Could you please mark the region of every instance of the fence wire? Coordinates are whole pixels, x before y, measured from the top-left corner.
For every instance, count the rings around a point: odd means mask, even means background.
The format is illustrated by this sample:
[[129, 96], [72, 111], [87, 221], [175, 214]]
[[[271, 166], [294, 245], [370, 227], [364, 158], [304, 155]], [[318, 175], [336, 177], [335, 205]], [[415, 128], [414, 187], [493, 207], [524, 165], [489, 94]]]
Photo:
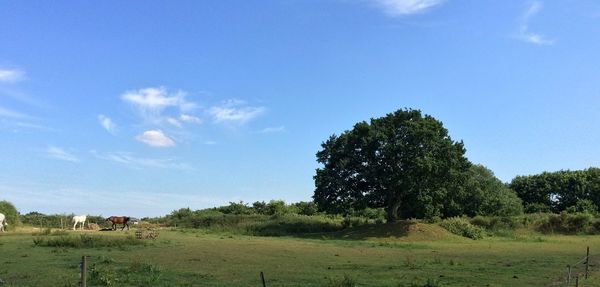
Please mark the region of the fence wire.
[[[600, 271], [600, 254], [596, 254], [594, 255], [590, 254], [589, 257], [584, 256], [578, 261], [573, 264], [565, 266], [559, 272], [557, 269], [557, 274], [560, 274], [551, 283], [545, 286], [566, 286], [564, 287], [576, 286], [578, 282], [580, 286], [585, 286], [586, 279], [586, 272], [588, 275], [595, 272]], [[586, 268], [586, 261], [587, 263], [587, 271]]]

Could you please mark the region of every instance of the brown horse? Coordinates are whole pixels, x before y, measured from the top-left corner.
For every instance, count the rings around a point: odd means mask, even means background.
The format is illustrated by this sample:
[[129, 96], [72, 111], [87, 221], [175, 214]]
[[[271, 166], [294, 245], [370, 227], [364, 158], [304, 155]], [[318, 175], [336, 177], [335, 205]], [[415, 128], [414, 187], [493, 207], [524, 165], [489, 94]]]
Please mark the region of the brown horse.
[[129, 227], [128, 222], [130, 219], [130, 217], [124, 216], [112, 216], [108, 218], [106, 218], [106, 221], [108, 221], [112, 222], [112, 229], [115, 230], [116, 230], [117, 224], [123, 224], [122, 231], [126, 226], [129, 231]]

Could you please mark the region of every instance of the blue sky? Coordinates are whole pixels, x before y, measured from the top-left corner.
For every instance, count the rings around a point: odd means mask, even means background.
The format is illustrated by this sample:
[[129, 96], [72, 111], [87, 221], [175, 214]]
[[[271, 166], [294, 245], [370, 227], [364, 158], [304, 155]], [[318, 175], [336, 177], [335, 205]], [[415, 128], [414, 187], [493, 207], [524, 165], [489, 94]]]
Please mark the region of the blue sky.
[[10, 200], [23, 212], [110, 214], [163, 215], [179, 207], [203, 208], [241, 200], [248, 202], [273, 199], [290, 201], [311, 200], [316, 153], [327, 136], [347, 130], [355, 123], [405, 107], [416, 108], [443, 121], [454, 139], [464, 141], [469, 159], [491, 168], [502, 181], [509, 181], [515, 176], [562, 169], [579, 169], [600, 165], [600, 15], [600, 3], [590, 0], [540, 1], [371, 0], [201, 1], [0, 1], [0, 199]]

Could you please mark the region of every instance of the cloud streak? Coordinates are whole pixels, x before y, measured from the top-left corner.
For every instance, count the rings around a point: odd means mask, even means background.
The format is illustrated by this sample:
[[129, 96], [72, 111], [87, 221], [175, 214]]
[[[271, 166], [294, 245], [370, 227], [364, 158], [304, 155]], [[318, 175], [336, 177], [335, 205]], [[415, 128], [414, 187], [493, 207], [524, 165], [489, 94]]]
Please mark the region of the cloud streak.
[[266, 112], [266, 108], [261, 106], [256, 107], [250, 106], [245, 106], [246, 102], [234, 99], [225, 101], [222, 105], [212, 107], [207, 111], [212, 118], [215, 123], [238, 124], [244, 124], [252, 120]]
[[28, 115], [15, 111], [0, 106], [0, 117], [10, 118], [15, 119], [31, 119], [34, 118]]
[[112, 134], [114, 134], [116, 131], [116, 125], [110, 118], [101, 114], [98, 116], [98, 120], [101, 126], [107, 131]]
[[0, 67], [0, 82], [16, 82], [20, 81], [24, 79], [25, 74], [23, 71], [14, 69], [1, 69]]
[[446, 1], [444, 0], [375, 0], [375, 3], [387, 14], [393, 17], [398, 16], [403, 16], [415, 14], [423, 13], [435, 7], [440, 5]]
[[146, 168], [176, 169], [177, 170], [188, 170], [192, 168], [188, 165], [183, 163], [179, 163], [172, 159], [143, 158], [137, 157], [131, 153], [125, 152], [115, 152], [103, 154], [99, 154], [95, 152], [91, 152], [96, 155], [96, 157], [133, 168], [137, 169]]
[[529, 23], [533, 17], [534, 17], [541, 11], [543, 7], [543, 3], [540, 1], [533, 1], [528, 7], [521, 19], [521, 23], [519, 29], [519, 31], [516, 37], [517, 38], [525, 42], [536, 45], [551, 45], [555, 43], [555, 40], [549, 39], [541, 34], [535, 33], [530, 31], [529, 27]]
[[137, 140], [146, 144], [152, 147], [172, 147], [176, 145], [174, 141], [160, 130], [148, 130], [137, 136], [136, 137]]
[[49, 146], [46, 150], [46, 152], [48, 157], [60, 160], [71, 162], [80, 162], [79, 158], [61, 148], [53, 146]]
[[285, 127], [283, 126], [279, 126], [277, 127], [268, 127], [263, 129], [258, 132], [261, 133], [266, 134], [275, 133], [281, 133], [286, 131]]

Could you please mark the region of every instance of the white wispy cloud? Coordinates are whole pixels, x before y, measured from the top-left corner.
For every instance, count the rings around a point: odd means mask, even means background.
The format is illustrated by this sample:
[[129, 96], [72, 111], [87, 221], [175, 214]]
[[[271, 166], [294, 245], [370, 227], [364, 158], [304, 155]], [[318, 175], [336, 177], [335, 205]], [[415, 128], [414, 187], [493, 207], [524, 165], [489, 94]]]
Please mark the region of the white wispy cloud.
[[170, 117], [166, 118], [166, 121], [170, 124], [176, 127], [177, 127], [181, 128], [182, 126], [181, 122], [178, 120], [174, 118]]
[[144, 168], [158, 168], [167, 169], [188, 170], [192, 168], [187, 164], [178, 162], [174, 159], [145, 158], [141, 157], [137, 157], [133, 154], [128, 152], [112, 152], [104, 154], [100, 154], [92, 150], [92, 154], [101, 159], [107, 160], [116, 163], [124, 165], [128, 167], [137, 169]]
[[540, 1], [533, 1], [527, 8], [525, 12], [521, 18], [521, 22], [519, 28], [516, 38], [531, 44], [540, 45], [551, 45], [555, 43], [555, 40], [546, 37], [540, 34], [536, 33], [530, 31], [529, 27], [529, 23], [531, 19], [535, 16], [541, 11], [543, 7], [543, 3]]
[[216, 145], [217, 143], [216, 141], [208, 140], [210, 141], [205, 141], [204, 144], [207, 145]]
[[286, 130], [284, 126], [279, 126], [277, 127], [267, 127], [259, 131], [261, 132], [258, 133], [278, 133], [285, 132]]
[[155, 147], [170, 147], [175, 146], [175, 142], [171, 138], [166, 135], [160, 130], [148, 130], [137, 136], [136, 137], [137, 140], [142, 142], [150, 146]]
[[267, 108], [260, 106], [256, 107], [250, 106], [244, 106], [245, 102], [237, 100], [229, 100], [218, 106], [214, 106], [209, 109], [208, 112], [213, 119], [214, 122], [219, 123], [243, 124], [259, 116], [265, 112]]
[[422, 13], [434, 7], [442, 4], [446, 0], [374, 0], [376, 4], [382, 8], [387, 15], [394, 16], [401, 16]]
[[162, 114], [165, 109], [170, 108], [176, 108], [183, 112], [193, 110], [197, 105], [193, 102], [186, 100], [186, 93], [182, 91], [170, 92], [165, 87], [150, 87], [137, 90], [128, 91], [121, 95], [122, 100], [131, 104], [136, 108], [141, 116], [147, 121], [155, 123], [160, 122], [163, 118]]
[[98, 120], [101, 126], [107, 131], [112, 134], [114, 134], [116, 131], [116, 125], [110, 118], [101, 114], [98, 116]]
[[0, 106], [0, 117], [3, 117], [17, 119], [31, 119], [34, 118], [26, 114], [19, 112]]
[[198, 117], [186, 114], [181, 114], [179, 119], [182, 121], [190, 123], [201, 124], [202, 122], [202, 120]]
[[24, 79], [25, 74], [23, 71], [14, 69], [4, 69], [0, 68], [0, 82], [16, 82], [20, 81]]
[[61, 148], [53, 146], [49, 146], [46, 150], [47, 156], [56, 159], [72, 162], [80, 162], [79, 158]]

